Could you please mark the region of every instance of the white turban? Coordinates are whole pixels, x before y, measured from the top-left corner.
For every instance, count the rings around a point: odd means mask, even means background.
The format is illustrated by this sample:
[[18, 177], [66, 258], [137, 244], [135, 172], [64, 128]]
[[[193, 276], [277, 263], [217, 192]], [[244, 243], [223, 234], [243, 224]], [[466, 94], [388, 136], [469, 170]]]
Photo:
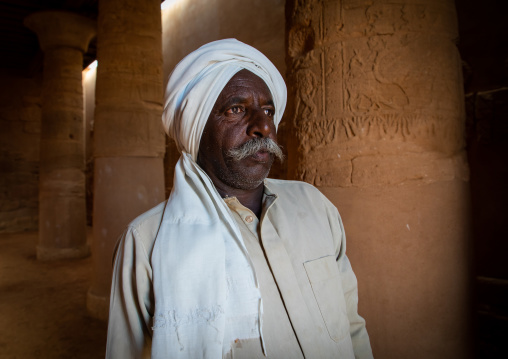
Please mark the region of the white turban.
[[275, 67], [265, 56], [255, 49], [234, 39], [227, 39], [213, 42], [203, 46], [183, 59], [174, 70], [167, 86], [163, 122], [166, 131], [175, 141], [182, 155], [176, 166], [172, 191], [166, 205], [151, 257], [155, 303], [152, 344], [152, 358], [221, 358], [229, 352], [235, 339], [247, 339], [259, 337], [264, 344], [262, 332], [262, 300], [256, 275], [239, 229], [230, 211], [207, 174], [196, 163], [201, 135], [217, 98], [230, 79], [240, 70], [247, 69], [265, 81], [272, 95], [275, 107], [274, 120], [276, 127], [280, 121], [286, 105], [286, 89], [283, 79]]
[[287, 92], [283, 78], [269, 59], [256, 49], [235, 39], [225, 39], [206, 44], [184, 58], [173, 70], [166, 88], [164, 109], [162, 120], [166, 133], [175, 140], [178, 150], [189, 153], [196, 162], [201, 136], [210, 113], [219, 95], [225, 86], [236, 73], [243, 69], [249, 70], [263, 80], [270, 90], [275, 106], [274, 122], [277, 127], [282, 117], [286, 104]]

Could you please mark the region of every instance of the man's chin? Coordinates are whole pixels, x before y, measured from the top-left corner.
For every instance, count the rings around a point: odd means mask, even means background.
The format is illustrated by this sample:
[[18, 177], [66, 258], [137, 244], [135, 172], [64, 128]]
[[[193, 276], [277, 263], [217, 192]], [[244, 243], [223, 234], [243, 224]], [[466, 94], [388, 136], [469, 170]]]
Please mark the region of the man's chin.
[[256, 169], [252, 167], [259, 167], [257, 166], [250, 166], [246, 168], [245, 167], [240, 170], [230, 172], [231, 175], [228, 182], [230, 182], [229, 185], [235, 188], [239, 189], [248, 190], [252, 190], [257, 188], [261, 185], [268, 175], [270, 170], [271, 164], [270, 160], [270, 164], [268, 167], [266, 163], [262, 163], [256, 162], [260, 165], [264, 165], [262, 169], [258, 168]]

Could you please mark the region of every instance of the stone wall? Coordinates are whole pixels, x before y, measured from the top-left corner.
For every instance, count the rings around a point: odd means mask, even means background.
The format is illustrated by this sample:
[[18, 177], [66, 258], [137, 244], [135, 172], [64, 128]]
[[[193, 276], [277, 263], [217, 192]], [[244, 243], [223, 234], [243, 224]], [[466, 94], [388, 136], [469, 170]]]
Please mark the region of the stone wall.
[[205, 43], [224, 38], [234, 38], [253, 46], [262, 52], [272, 61], [282, 74], [285, 74], [284, 45], [284, 0], [236, 0], [233, 7], [231, 0], [177, 0], [162, 10], [163, 40], [163, 56], [164, 86], [167, 82], [168, 76], [177, 63], [189, 53]]
[[2, 74], [2, 84], [0, 92], [0, 225], [0, 232], [15, 232], [29, 230], [38, 230], [38, 179], [39, 145], [41, 114], [41, 78], [30, 79], [25, 77]]

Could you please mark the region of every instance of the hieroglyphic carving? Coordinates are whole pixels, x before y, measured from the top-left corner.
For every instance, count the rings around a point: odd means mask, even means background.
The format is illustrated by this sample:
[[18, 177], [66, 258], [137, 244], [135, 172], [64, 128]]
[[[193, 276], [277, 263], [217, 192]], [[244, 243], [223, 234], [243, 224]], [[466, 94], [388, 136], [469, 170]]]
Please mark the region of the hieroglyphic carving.
[[[313, 19], [314, 7], [317, 5], [318, 1], [314, 0], [293, 0], [292, 4], [288, 4], [288, 7], [293, 5], [292, 18], [291, 16], [292, 23], [288, 31], [288, 50], [289, 56], [295, 67], [302, 67], [302, 65], [298, 64], [306, 55], [315, 48], [316, 36], [316, 29], [315, 22]], [[317, 36], [320, 36], [319, 31], [319, 27], [317, 27], [318, 32]]]
[[297, 135], [300, 141], [300, 149], [303, 153], [307, 153], [321, 146], [325, 146], [332, 143], [332, 142], [336, 136], [336, 132], [340, 126], [340, 122], [335, 119], [320, 118], [319, 120], [313, 121], [302, 121], [297, 129]]
[[404, 142], [410, 140], [413, 142], [425, 142], [432, 148], [439, 151], [452, 153], [463, 147], [463, 133], [461, 130], [461, 123], [459, 118], [456, 119], [455, 126], [451, 123], [449, 118], [439, 114], [419, 115], [414, 113], [404, 114], [400, 114], [391, 113], [371, 116], [354, 116], [342, 118], [341, 122], [344, 129], [347, 140], [394, 141]]
[[309, 68], [297, 70], [295, 74], [296, 82], [299, 86], [297, 89], [295, 116], [293, 121], [296, 125], [307, 122], [316, 118], [316, 108], [315, 99], [316, 89], [318, 85], [318, 81], [316, 76]]
[[314, 7], [319, 6], [319, 1], [313, 0], [293, 0], [292, 25], [288, 31], [288, 49], [290, 64], [292, 71], [288, 73], [288, 77], [297, 83], [299, 87], [312, 87], [298, 92], [296, 97], [301, 98], [305, 105], [314, 108], [313, 101], [313, 93], [317, 84], [317, 78], [312, 69], [319, 65], [315, 52], [316, 42], [321, 40], [322, 32], [319, 18], [315, 19], [314, 12]]
[[342, 120], [342, 124], [345, 129], [346, 137], [349, 139], [379, 139], [386, 140], [399, 139], [403, 140], [407, 138], [411, 135], [410, 128], [410, 118], [405, 116], [401, 116], [394, 114], [386, 114], [388, 115], [368, 116], [356, 116], [344, 118]]
[[368, 34], [384, 35], [389, 34], [393, 34], [398, 31], [407, 26], [407, 19], [405, 19], [403, 10], [404, 6], [401, 4], [376, 4], [371, 6], [368, 6], [365, 12], [368, 22], [368, 26], [366, 30]]
[[315, 40], [315, 35], [314, 31], [312, 27], [306, 26], [299, 26], [292, 28], [289, 32], [289, 46], [288, 51], [291, 58], [297, 66], [301, 60], [301, 57], [303, 57], [314, 48]]
[[310, 26], [311, 21], [313, 17], [314, 7], [318, 5], [319, 1], [313, 0], [293, 0], [294, 5], [293, 10], [291, 18], [294, 24], [300, 24], [306, 26]]
[[319, 121], [320, 103], [320, 97], [322, 97], [322, 54], [320, 50], [316, 50], [316, 44], [321, 42], [322, 30], [320, 11], [315, 10], [322, 6], [318, 0], [295, 0], [288, 5], [293, 7], [291, 21], [292, 23], [288, 30], [288, 53], [291, 70], [288, 74], [288, 82], [293, 83], [293, 99], [294, 103], [291, 116], [291, 124], [295, 135], [299, 143], [298, 147], [305, 152], [310, 150], [318, 143], [322, 141], [325, 130], [321, 131], [309, 127], [314, 127], [315, 121]]
[[[425, 116], [414, 114], [403, 114], [390, 113], [368, 116], [348, 116], [341, 118], [319, 118], [313, 121], [301, 121], [296, 131], [300, 144], [300, 151], [306, 154], [335, 142], [338, 146], [345, 141], [356, 141], [360, 140], [377, 141], [388, 141], [403, 142], [407, 141], [431, 143], [435, 143], [434, 148], [438, 146], [441, 151], [452, 152], [463, 145], [462, 138], [462, 132], [455, 126], [450, 125], [449, 119], [441, 115], [429, 115]], [[352, 156], [358, 155], [351, 152]]]
[[293, 6], [288, 25], [288, 81], [293, 103], [290, 107], [291, 131], [299, 158], [293, 167], [299, 178], [317, 185], [348, 186], [353, 182], [334, 170], [335, 166], [353, 163], [353, 159], [368, 156], [395, 156], [399, 153], [418, 153], [430, 150], [445, 156], [456, 154], [463, 146], [459, 105], [455, 106], [456, 88], [455, 49], [450, 47], [447, 28], [448, 6], [438, 0], [423, 4], [399, 2], [342, 0], [322, 2], [317, 0], [288, 0]]
[[367, 47], [359, 47], [352, 50], [353, 54], [349, 59], [347, 63], [346, 80], [347, 108], [354, 113], [360, 113], [371, 112], [381, 110], [404, 110], [409, 103], [409, 98], [404, 88], [393, 80], [386, 78], [380, 70], [380, 62], [387, 52], [386, 47], [386, 42], [382, 35], [367, 39]]
[[[427, 31], [443, 34], [448, 32], [455, 27], [449, 25], [455, 21], [453, 1], [436, 0], [433, 5], [430, 1], [409, 4], [402, 1], [396, 2], [390, 2], [372, 1], [370, 4], [360, 3], [343, 2], [341, 9], [345, 11], [344, 19], [346, 23], [342, 35], [343, 37], [356, 36], [369, 36], [390, 35], [402, 32]], [[455, 29], [450, 35], [455, 38]]]

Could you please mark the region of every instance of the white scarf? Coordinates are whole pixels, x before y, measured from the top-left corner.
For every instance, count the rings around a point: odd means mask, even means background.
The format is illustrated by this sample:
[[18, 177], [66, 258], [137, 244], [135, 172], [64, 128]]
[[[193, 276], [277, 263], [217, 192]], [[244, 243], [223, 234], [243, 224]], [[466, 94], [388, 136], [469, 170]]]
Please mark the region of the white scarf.
[[274, 117], [275, 125], [279, 123], [286, 104], [286, 89], [283, 79], [275, 67], [265, 56], [255, 49], [234, 39], [227, 39], [213, 42], [203, 46], [183, 59], [174, 70], [167, 85], [163, 123], [168, 134], [174, 138], [182, 155], [175, 169], [174, 186], [165, 209], [152, 254], [153, 284], [155, 299], [155, 309], [152, 344], [152, 358], [220, 358], [229, 351], [234, 340], [261, 337], [262, 304], [256, 276], [239, 230], [227, 206], [208, 177], [196, 163], [200, 139], [206, 122], [218, 96], [224, 87], [237, 72], [243, 69], [249, 70], [264, 80], [271, 92], [276, 110]]

